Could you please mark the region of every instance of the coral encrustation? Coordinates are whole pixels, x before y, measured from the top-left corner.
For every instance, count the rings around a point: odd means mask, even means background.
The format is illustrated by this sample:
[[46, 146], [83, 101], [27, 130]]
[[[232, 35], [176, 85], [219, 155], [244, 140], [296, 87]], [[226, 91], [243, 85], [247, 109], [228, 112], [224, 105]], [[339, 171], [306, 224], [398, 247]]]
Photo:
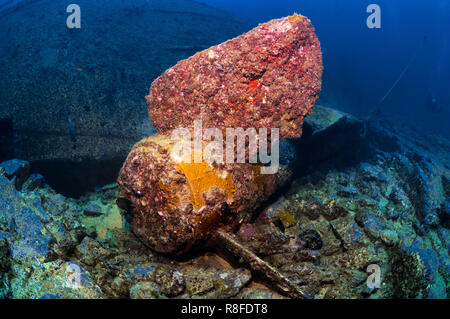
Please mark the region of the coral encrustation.
[[304, 117], [311, 112], [321, 90], [322, 60], [320, 45], [309, 19], [300, 15], [295, 15], [265, 23], [240, 36], [218, 45], [197, 53], [188, 59], [179, 62], [164, 73], [152, 83], [149, 94], [146, 98], [150, 116], [155, 127], [159, 132], [164, 133], [180, 127], [191, 128], [195, 120], [202, 120], [205, 127], [224, 129], [229, 128], [280, 128], [280, 139], [300, 137]]

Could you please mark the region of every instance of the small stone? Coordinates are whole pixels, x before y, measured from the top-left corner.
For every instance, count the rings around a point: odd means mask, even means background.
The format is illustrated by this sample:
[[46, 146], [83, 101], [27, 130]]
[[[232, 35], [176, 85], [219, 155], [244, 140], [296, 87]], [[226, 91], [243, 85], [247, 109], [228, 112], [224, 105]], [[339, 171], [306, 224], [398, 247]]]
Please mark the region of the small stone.
[[239, 295], [240, 298], [245, 299], [283, 299], [283, 296], [273, 292], [272, 290], [261, 288], [244, 288], [240, 294]]
[[342, 246], [346, 251], [352, 248], [356, 248], [364, 245], [367, 240], [364, 232], [358, 225], [354, 220], [353, 216], [346, 216], [348, 217], [338, 219], [330, 223], [333, 231], [336, 237], [341, 241]]
[[355, 216], [355, 220], [359, 226], [365, 228], [369, 233], [370, 234], [375, 237], [379, 237], [376, 235], [384, 229], [384, 227], [379, 218], [369, 211], [365, 211], [360, 213], [359, 213]]
[[129, 297], [130, 285], [130, 281], [120, 276], [118, 276], [111, 282], [111, 287], [114, 291], [118, 297]]
[[430, 213], [428, 214], [427, 214], [424, 220], [424, 224], [432, 228], [436, 228], [439, 226], [440, 222], [440, 220], [437, 214], [438, 213]]
[[322, 204], [320, 200], [318, 199], [314, 199], [314, 200], [304, 205], [304, 208], [302, 209], [302, 213], [308, 217], [308, 219], [313, 220], [315, 220], [319, 218], [320, 216], [320, 210], [322, 206]]
[[101, 246], [100, 243], [89, 237], [85, 237], [80, 244], [76, 247], [76, 255], [82, 263], [89, 266], [93, 266], [97, 264], [101, 260], [108, 256], [110, 252]]
[[44, 177], [40, 174], [31, 174], [30, 176], [25, 182], [22, 188], [27, 191], [33, 191], [39, 188], [45, 187], [44, 186]]
[[14, 220], [16, 235], [19, 238], [12, 244], [11, 253], [14, 259], [30, 257], [47, 257], [50, 252], [50, 243], [54, 241], [53, 237], [50, 235], [38, 216], [28, 207], [22, 207], [14, 216]]
[[366, 272], [358, 271], [360, 270], [356, 270], [352, 269], [354, 270], [348, 270], [348, 271], [351, 276], [351, 282], [354, 287], [358, 286], [366, 282], [368, 275]]
[[185, 277], [186, 285], [186, 289], [185, 291], [188, 296], [196, 296], [203, 295], [210, 291], [214, 289], [213, 279], [216, 269], [211, 267], [207, 269], [195, 267], [187, 267], [183, 269], [183, 271]]
[[303, 232], [298, 235], [298, 237], [303, 243], [304, 241], [304, 248], [314, 250], [318, 250], [322, 248], [323, 244], [323, 242], [320, 235], [317, 231], [311, 229]]
[[399, 240], [398, 235], [395, 231], [391, 230], [383, 230], [380, 235], [380, 239], [388, 246], [394, 246]]
[[90, 273], [83, 268], [79, 263], [74, 261], [63, 263], [60, 261], [52, 261], [54, 262], [41, 263], [35, 267], [27, 274], [22, 275], [14, 280], [21, 280], [20, 289], [14, 289], [14, 297], [22, 299], [49, 298], [74, 299], [93, 299], [106, 298], [103, 294], [92, 278]]
[[156, 283], [147, 281], [149, 282], [142, 282], [138, 283], [131, 287], [130, 292], [130, 298], [133, 299], [147, 299], [164, 298], [161, 294], [158, 286]]
[[102, 209], [99, 205], [93, 203], [89, 205], [84, 208], [84, 213], [86, 216], [93, 217], [97, 217], [102, 215], [103, 214]]
[[217, 289], [214, 295], [215, 298], [228, 298], [236, 296], [243, 287], [249, 282], [251, 278], [251, 274], [249, 270], [245, 269], [228, 269], [224, 270], [221, 270], [216, 273], [213, 278], [214, 287]]
[[14, 181], [14, 184], [17, 190], [21, 190], [23, 184], [29, 176], [30, 166], [29, 162], [17, 159], [13, 159], [0, 163], [0, 167], [3, 168], [6, 177], [9, 179]]
[[161, 292], [168, 297], [172, 297], [177, 296], [183, 292], [185, 288], [185, 281], [184, 277], [182, 273], [176, 270], [171, 269], [167, 271], [165, 268], [161, 267], [161, 268], [157, 269], [155, 273], [155, 279], [156, 283], [160, 286]]
[[0, 231], [0, 241], [4, 241], [8, 242], [8, 241], [12, 240], [13, 236], [9, 233], [8, 232]]
[[350, 187], [344, 187], [341, 185], [338, 186], [337, 194], [342, 197], [347, 197], [345, 198], [353, 197], [357, 195], [358, 195], [358, 191], [356, 188]]
[[10, 251], [7, 241], [0, 238], [0, 280], [2, 275], [3, 274], [8, 273], [10, 269], [11, 266]]
[[348, 214], [347, 210], [338, 204], [337, 205], [335, 200], [333, 200], [326, 206], [324, 205], [321, 210], [321, 214], [326, 220], [331, 221], [339, 218], [345, 216], [349, 215]]
[[386, 213], [386, 218], [394, 221], [398, 219], [399, 218], [399, 214], [398, 211], [394, 210], [388, 210]]
[[240, 240], [244, 241], [242, 242], [247, 242], [253, 240], [255, 234], [255, 230], [252, 224], [245, 224], [241, 226], [237, 234]]
[[146, 281], [153, 280], [154, 276], [157, 266], [156, 264], [142, 264], [132, 269], [131, 274], [131, 278], [141, 281], [145, 280]]

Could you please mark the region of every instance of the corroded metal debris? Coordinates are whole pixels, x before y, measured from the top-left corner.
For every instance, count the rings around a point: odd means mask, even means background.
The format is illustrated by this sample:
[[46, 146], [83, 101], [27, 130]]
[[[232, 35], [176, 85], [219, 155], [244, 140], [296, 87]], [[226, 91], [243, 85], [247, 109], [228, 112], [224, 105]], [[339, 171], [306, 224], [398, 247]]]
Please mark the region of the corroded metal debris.
[[158, 252], [177, 254], [184, 253], [195, 244], [205, 240], [218, 228], [226, 226], [230, 228], [248, 220], [254, 210], [290, 177], [290, 170], [282, 165], [276, 174], [266, 175], [261, 174], [259, 166], [246, 163], [212, 164], [205, 161], [198, 163], [175, 163], [171, 157], [171, 150], [180, 142], [164, 135], [158, 134], [141, 141], [133, 147], [122, 169], [118, 180], [120, 197], [128, 201], [133, 211], [131, 226], [136, 235], [145, 243]]
[[223, 244], [225, 249], [234, 255], [238, 256], [248, 264], [253, 271], [256, 271], [265, 277], [272, 285], [292, 298], [301, 299], [305, 299], [309, 297], [302, 289], [293, 283], [274, 267], [260, 258], [253, 252], [241, 243], [232, 234], [220, 229], [215, 232], [214, 239]]

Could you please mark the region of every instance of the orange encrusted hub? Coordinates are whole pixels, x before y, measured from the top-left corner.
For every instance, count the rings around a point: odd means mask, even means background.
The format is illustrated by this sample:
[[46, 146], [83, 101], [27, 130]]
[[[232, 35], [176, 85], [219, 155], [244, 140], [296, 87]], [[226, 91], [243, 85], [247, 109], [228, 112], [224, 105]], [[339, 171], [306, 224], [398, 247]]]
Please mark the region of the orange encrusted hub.
[[290, 176], [290, 170], [282, 166], [275, 175], [261, 175], [258, 165], [246, 164], [211, 164], [207, 162], [195, 163], [174, 162], [170, 154], [177, 141], [161, 134], [157, 134], [137, 143], [128, 156], [120, 172], [118, 180], [119, 190], [119, 197], [130, 204], [130, 225], [134, 233], [146, 244], [158, 252], [176, 254], [181, 254], [187, 251], [193, 246], [208, 239], [211, 234], [219, 228], [235, 226], [249, 219], [254, 209], [276, 191], [278, 187], [287, 181]]

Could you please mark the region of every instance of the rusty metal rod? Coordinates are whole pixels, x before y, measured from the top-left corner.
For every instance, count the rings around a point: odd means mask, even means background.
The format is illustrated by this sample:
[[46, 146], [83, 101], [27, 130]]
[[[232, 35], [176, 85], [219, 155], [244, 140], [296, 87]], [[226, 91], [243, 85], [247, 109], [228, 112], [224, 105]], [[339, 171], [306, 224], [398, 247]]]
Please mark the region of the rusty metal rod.
[[296, 285], [289, 280], [274, 267], [260, 258], [253, 252], [240, 243], [233, 234], [222, 229], [220, 229], [215, 232], [214, 237], [215, 240], [232, 255], [243, 259], [250, 269], [264, 276], [266, 280], [292, 299], [308, 299], [308, 296]]

